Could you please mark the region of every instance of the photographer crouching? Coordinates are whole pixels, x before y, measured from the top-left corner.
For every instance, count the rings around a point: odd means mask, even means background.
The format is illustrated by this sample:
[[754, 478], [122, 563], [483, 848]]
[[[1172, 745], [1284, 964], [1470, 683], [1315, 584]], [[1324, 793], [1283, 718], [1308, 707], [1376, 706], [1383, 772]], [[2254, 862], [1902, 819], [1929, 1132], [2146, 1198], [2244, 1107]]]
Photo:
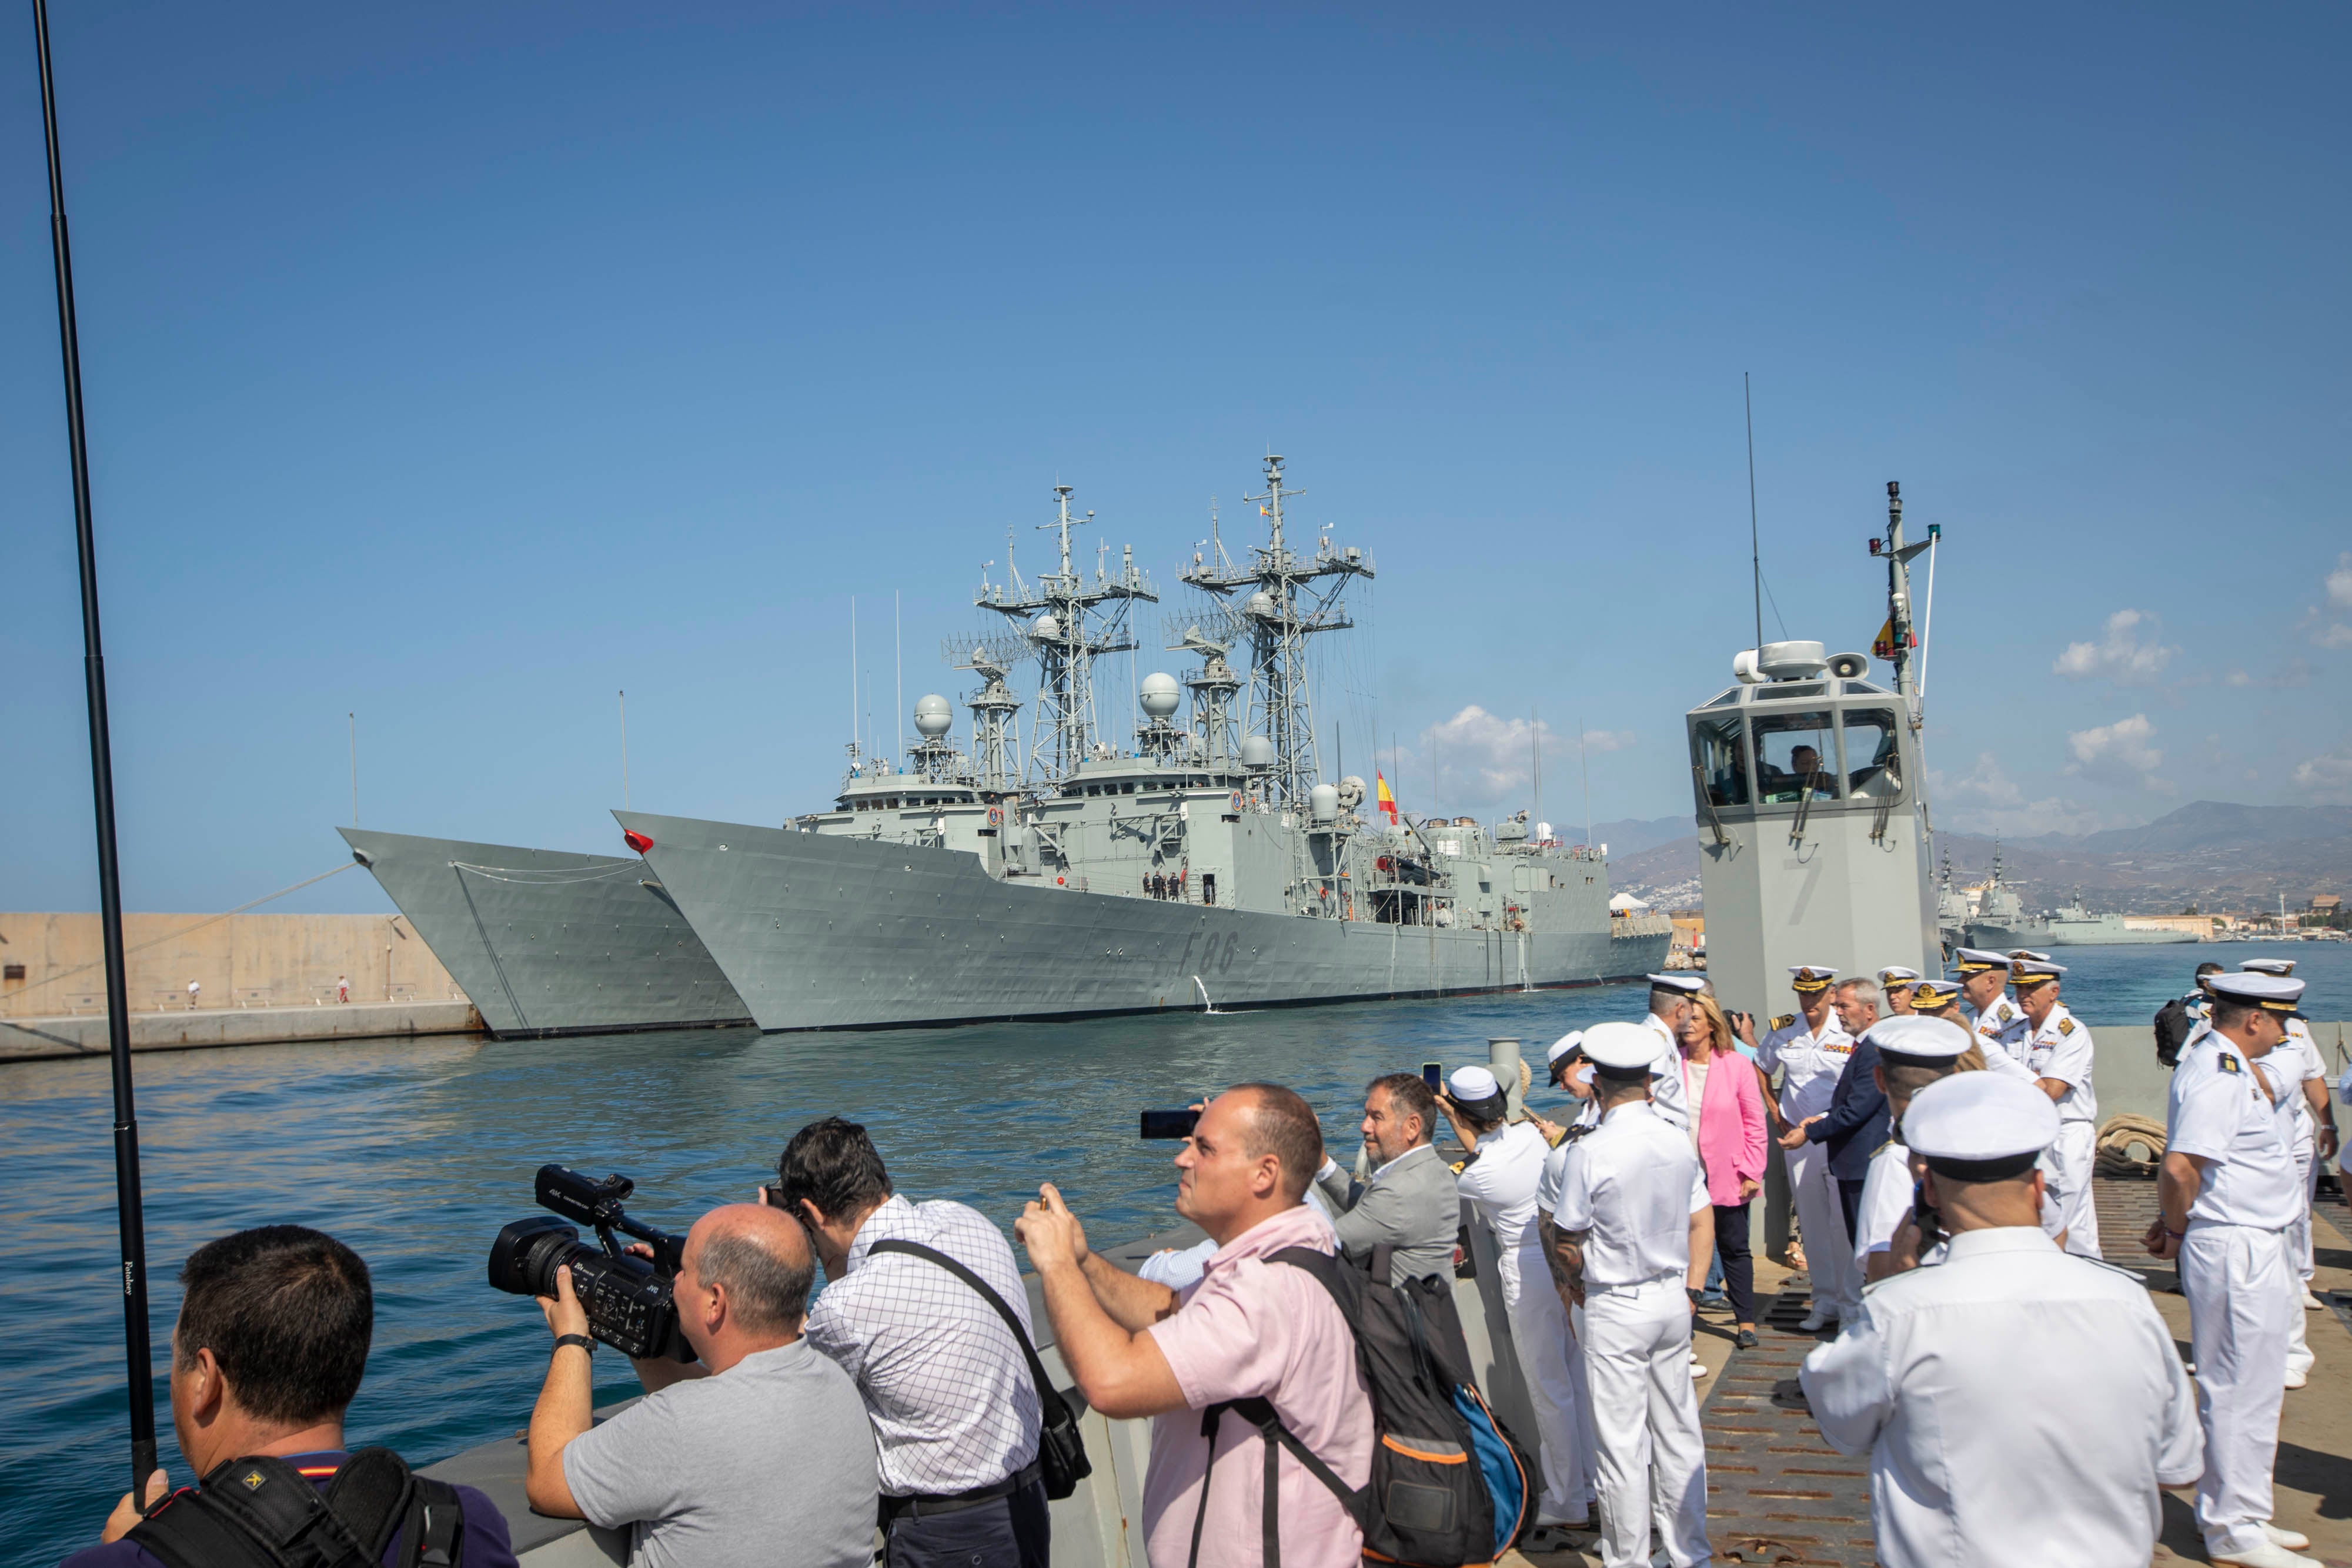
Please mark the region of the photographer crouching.
[[789, 1216], [759, 1205], [737, 1204], [710, 1210], [688, 1232], [673, 1286], [678, 1325], [698, 1364], [653, 1357], [634, 1363], [647, 1396], [600, 1424], [593, 1424], [591, 1326], [566, 1267], [555, 1270], [556, 1296], [540, 1300], [556, 1343], [529, 1431], [528, 1499], [536, 1512], [631, 1530], [629, 1568], [762, 1564], [764, 1568], [862, 1568], [871, 1561], [877, 1477], [873, 1437], [851, 1379], [801, 1336], [815, 1266], [806, 1235]]
[[372, 1284], [366, 1265], [349, 1247], [320, 1232], [293, 1225], [244, 1230], [209, 1242], [189, 1257], [179, 1276], [184, 1297], [171, 1338], [170, 1404], [178, 1446], [205, 1484], [166, 1496], [166, 1473], [158, 1469], [147, 1481], [144, 1511], [126, 1493], [104, 1526], [99, 1545], [67, 1558], [67, 1568], [158, 1568], [200, 1561], [209, 1568], [268, 1567], [284, 1560], [261, 1534], [280, 1542], [305, 1531], [332, 1561], [378, 1560], [388, 1568], [414, 1568], [423, 1558], [456, 1568], [516, 1568], [505, 1521], [484, 1493], [412, 1476], [404, 1461], [384, 1448], [344, 1451], [344, 1416], [362, 1380], [374, 1321]]

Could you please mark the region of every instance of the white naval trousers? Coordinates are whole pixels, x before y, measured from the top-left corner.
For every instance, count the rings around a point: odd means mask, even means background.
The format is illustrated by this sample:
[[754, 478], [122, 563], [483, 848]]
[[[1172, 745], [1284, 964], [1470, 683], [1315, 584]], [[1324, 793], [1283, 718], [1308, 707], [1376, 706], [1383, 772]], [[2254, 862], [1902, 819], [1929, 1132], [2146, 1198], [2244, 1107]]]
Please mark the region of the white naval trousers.
[[1808, 1142], [1783, 1153], [1802, 1238], [1814, 1308], [1826, 1315], [1843, 1317], [1848, 1302], [1860, 1302], [1859, 1276], [1853, 1260], [1853, 1245], [1844, 1222], [1838, 1184], [1830, 1168], [1827, 1146]]
[[1604, 1568], [1641, 1568], [1651, 1562], [1654, 1524], [1674, 1568], [1687, 1568], [1711, 1559], [1706, 1531], [1706, 1486], [1704, 1443], [1689, 1368], [1691, 1313], [1681, 1274], [1637, 1285], [1587, 1288], [1583, 1346], [1596, 1437], [1596, 1491], [1604, 1527], [1601, 1543]]
[[2288, 1284], [2294, 1278], [2282, 1232], [2192, 1220], [2179, 1248], [2179, 1276], [2189, 1307], [2199, 1413], [2204, 1437], [2205, 1469], [2197, 1489], [2197, 1518], [2210, 1553], [2231, 1554], [2252, 1551], [2265, 1544], [2262, 1526], [2273, 1513], [2273, 1479], [2282, 1405], [2288, 1327]]
[[1540, 1243], [1498, 1252], [1498, 1270], [1514, 1348], [1526, 1378], [1538, 1433], [1540, 1471], [1537, 1517], [1570, 1521], [1586, 1515], [1591, 1502], [1591, 1447], [1580, 1412], [1579, 1390], [1570, 1365], [1572, 1352], [1567, 1317]]
[[2058, 1188], [2053, 1197], [2067, 1233], [2066, 1252], [2095, 1260], [2101, 1257], [2094, 1182], [2097, 1127], [2091, 1121], [2063, 1121], [2057, 1140], [2049, 1147], [2049, 1172]]
[[2294, 1151], [2302, 1183], [2303, 1204], [2296, 1221], [2287, 1228], [2284, 1238], [2288, 1266], [2286, 1287], [2289, 1299], [2287, 1368], [2290, 1373], [2309, 1374], [2316, 1360], [2308, 1345], [2304, 1297], [2315, 1272], [2311, 1207], [2315, 1187], [2315, 1148], [2310, 1141], [2299, 1141]]

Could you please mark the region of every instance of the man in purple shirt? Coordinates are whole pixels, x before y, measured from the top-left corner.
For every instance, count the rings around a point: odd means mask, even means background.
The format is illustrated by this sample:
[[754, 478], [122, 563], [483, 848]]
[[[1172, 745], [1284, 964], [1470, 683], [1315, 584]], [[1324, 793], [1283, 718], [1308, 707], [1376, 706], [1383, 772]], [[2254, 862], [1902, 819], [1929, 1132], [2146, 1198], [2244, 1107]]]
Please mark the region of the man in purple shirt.
[[[345, 1412], [361, 1385], [373, 1328], [372, 1286], [366, 1265], [350, 1248], [322, 1233], [295, 1226], [271, 1226], [234, 1233], [197, 1249], [181, 1270], [184, 1301], [172, 1337], [170, 1398], [178, 1445], [200, 1480], [235, 1459], [267, 1457], [281, 1459], [323, 1492], [347, 1459], [343, 1431]], [[504, 1518], [486, 1494], [462, 1485], [455, 1489], [463, 1518], [457, 1561], [465, 1568], [517, 1568]], [[165, 1568], [161, 1558], [142, 1544], [142, 1511], [127, 1492], [104, 1524], [100, 1543], [67, 1558], [65, 1568]], [[185, 1490], [166, 1501], [167, 1476], [159, 1469], [147, 1480], [145, 1498], [154, 1512], [187, 1505]], [[404, 1526], [395, 1528], [381, 1560], [388, 1566], [404, 1560]]]
[[[1325, 1156], [1314, 1113], [1294, 1091], [1268, 1084], [1240, 1084], [1209, 1103], [1178, 1156], [1177, 1210], [1219, 1243], [1202, 1278], [1181, 1291], [1127, 1273], [1089, 1252], [1080, 1223], [1048, 1183], [1015, 1227], [1039, 1276], [1063, 1359], [1092, 1407], [1111, 1419], [1155, 1416], [1141, 1511], [1150, 1568], [1263, 1568], [1264, 1440], [1247, 1420], [1223, 1419], [1213, 1442], [1199, 1412], [1222, 1402], [1263, 1397], [1300, 1442], [1354, 1489], [1369, 1482], [1375, 1433], [1350, 1327], [1324, 1287], [1301, 1269], [1265, 1260], [1288, 1247], [1334, 1252], [1334, 1233], [1303, 1197]], [[1362, 1532], [1333, 1494], [1286, 1450], [1278, 1453], [1276, 1486], [1280, 1560], [1285, 1568], [1361, 1568]]]

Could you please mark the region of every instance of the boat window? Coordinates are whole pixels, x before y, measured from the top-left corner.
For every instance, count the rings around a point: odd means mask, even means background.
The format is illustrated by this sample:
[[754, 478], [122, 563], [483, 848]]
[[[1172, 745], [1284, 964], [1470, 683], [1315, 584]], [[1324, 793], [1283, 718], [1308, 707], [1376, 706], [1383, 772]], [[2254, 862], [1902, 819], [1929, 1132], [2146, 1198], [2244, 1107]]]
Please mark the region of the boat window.
[[1760, 689], [1757, 700], [1776, 700], [1818, 697], [1825, 694], [1825, 684], [1818, 682], [1785, 685], [1775, 683]]
[[1886, 689], [1865, 680], [1855, 679], [1843, 682], [1842, 687], [1843, 692], [1850, 694], [1888, 695]]
[[1707, 707], [1717, 707], [1737, 706], [1740, 700], [1741, 687], [1736, 686], [1727, 690], [1704, 706]]
[[1741, 719], [1736, 715], [1697, 720], [1694, 731], [1694, 758], [1706, 783], [1708, 800], [1714, 806], [1746, 806], [1750, 799]]
[[1826, 712], [1758, 715], [1753, 721], [1759, 801], [1769, 804], [1793, 804], [1806, 798], [1825, 800], [1836, 798], [1836, 758], [1832, 716]]
[[1132, 781], [1128, 781], [1123, 784], [1121, 793], [1132, 795], [1136, 789], [1136, 784]]
[[1843, 715], [1845, 755], [1850, 795], [1877, 799], [1900, 796], [1903, 786], [1898, 744], [1897, 716], [1892, 709], [1863, 708], [1847, 710]]

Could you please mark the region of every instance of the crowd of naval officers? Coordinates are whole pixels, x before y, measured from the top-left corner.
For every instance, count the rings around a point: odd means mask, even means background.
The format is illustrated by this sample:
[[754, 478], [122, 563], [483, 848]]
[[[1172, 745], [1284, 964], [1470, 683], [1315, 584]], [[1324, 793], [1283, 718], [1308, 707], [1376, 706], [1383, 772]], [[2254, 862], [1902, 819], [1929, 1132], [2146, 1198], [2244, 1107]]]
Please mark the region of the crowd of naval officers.
[[[2141, 1275], [2103, 1261], [2094, 1186], [2099, 1129], [2092, 1032], [2063, 1001], [2064, 967], [2042, 952], [1958, 949], [1948, 981], [1897, 967], [1846, 979], [1824, 965], [1791, 968], [1796, 1010], [1763, 1026], [1732, 1014], [1783, 1150], [1811, 1304], [1803, 1327], [1826, 1333], [1798, 1380], [1823, 1437], [1842, 1453], [1870, 1458], [1875, 1552], [1885, 1563], [2147, 1563], [2162, 1527], [2160, 1489], [2195, 1487], [2195, 1518], [2210, 1561], [2262, 1568], [2311, 1565], [2306, 1537], [2273, 1523], [2272, 1480], [2284, 1394], [2305, 1381], [2314, 1183], [2337, 1145], [2331, 1097], [2290, 960], [2202, 966], [2166, 1060], [2174, 1068], [2158, 1179], [2159, 1217], [2139, 1240], [2148, 1259], [2174, 1263], [2191, 1322], [2186, 1366]], [[1714, 1241], [1691, 1085], [1675, 1042], [1687, 1009], [1712, 991], [1702, 975], [1652, 975], [1648, 1018], [1572, 1033], [1549, 1048], [1550, 1081], [1580, 1103], [1568, 1125], [1506, 1124], [1504, 1086], [1485, 1067], [1456, 1070], [1438, 1103], [1470, 1154], [1456, 1180], [1503, 1243], [1507, 1318], [1534, 1405], [1543, 1458], [1533, 1551], [1571, 1543], [1545, 1533], [1591, 1529], [1611, 1568], [1711, 1562], [1691, 1333]], [[1531, 1220], [1512, 1206], [1513, 1174], [1539, 1167]], [[1536, 1258], [1551, 1267], [1557, 1309], [1530, 1289]]]

